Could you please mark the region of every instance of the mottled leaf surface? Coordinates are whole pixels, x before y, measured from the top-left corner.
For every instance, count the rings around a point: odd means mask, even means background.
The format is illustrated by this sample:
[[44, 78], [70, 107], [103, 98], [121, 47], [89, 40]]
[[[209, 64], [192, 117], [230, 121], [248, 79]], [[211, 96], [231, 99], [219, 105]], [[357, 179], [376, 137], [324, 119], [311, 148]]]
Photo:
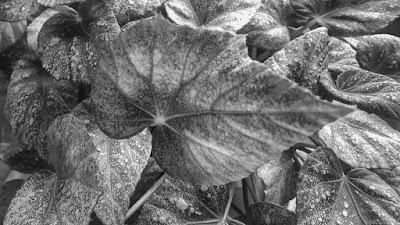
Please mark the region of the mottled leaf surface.
[[328, 52], [329, 37], [326, 28], [318, 28], [303, 35], [293, 40], [286, 45], [285, 45], [283, 49], [277, 52], [271, 57], [264, 62], [264, 63], [276, 73], [286, 77], [298, 83], [299, 85], [309, 89], [314, 93], [318, 93], [318, 81], [321, 73], [326, 73], [327, 63], [326, 59]]
[[377, 114], [396, 119], [400, 119], [400, 83], [387, 76], [360, 69], [349, 69], [338, 75], [336, 82], [334, 81], [329, 73], [324, 73], [321, 77], [321, 83], [325, 90], [336, 100], [350, 104], [356, 104], [359, 108], [368, 112]]
[[295, 0], [291, 2], [293, 8], [298, 16], [298, 22], [303, 25], [309, 22], [314, 22], [329, 29], [330, 34], [335, 35], [349, 35], [351, 36], [376, 33], [383, 30], [400, 15], [400, 0], [355, 0], [351, 1], [345, 0], [328, 0], [324, 1], [314, 0]]
[[400, 132], [392, 128], [384, 121], [374, 114], [369, 114], [363, 111], [359, 110], [339, 119], [336, 121], [323, 127], [318, 133], [319, 136], [328, 147], [332, 148], [339, 158], [353, 167], [374, 168], [383, 168], [392, 169], [400, 165]]
[[228, 200], [228, 190], [227, 186], [220, 186], [192, 185], [171, 177], [167, 176], [162, 185], [157, 190], [145, 203], [142, 208], [137, 225], [158, 224], [185, 224], [191, 222], [197, 222], [213, 220], [213, 224], [217, 224], [218, 221], [222, 219]]
[[11, 22], [18, 22], [16, 21], [26, 20], [27, 16], [29, 15], [29, 11], [31, 10], [33, 2], [35, 2], [32, 0], [4, 0], [0, 2], [0, 21]]
[[239, 34], [247, 34], [246, 39], [247, 45], [259, 48], [266, 50], [271, 50], [276, 51], [282, 49], [282, 47], [290, 41], [290, 34], [287, 25], [287, 18], [289, 14], [293, 13], [289, 0], [268, 0], [266, 1], [261, 1], [262, 5], [252, 19], [243, 27], [236, 32]]
[[280, 224], [291, 225], [297, 225], [296, 215], [295, 213], [277, 205], [267, 202], [260, 202], [252, 205], [248, 208], [247, 218], [249, 222], [249, 225], [276, 225]]
[[67, 6], [60, 6], [48, 9], [35, 19], [28, 27], [28, 44], [32, 49], [36, 50], [42, 62], [44, 68], [52, 74], [56, 79], [66, 79], [77, 80], [89, 84], [95, 73], [94, 69], [101, 54], [101, 50], [119, 33], [120, 29], [111, 9], [105, 2], [101, 1], [90, 0], [79, 4], [76, 10]]
[[296, 181], [297, 177], [294, 163], [292, 160], [288, 151], [284, 151], [279, 159], [272, 160], [266, 164], [261, 167], [257, 169], [257, 174], [263, 181], [265, 185], [264, 194], [265, 192], [265, 197], [264, 201], [276, 204], [282, 206], [286, 204], [289, 200], [294, 198], [296, 194]]
[[58, 116], [70, 112], [77, 103], [78, 99], [78, 90], [76, 85], [70, 81], [62, 80], [58, 81], [42, 68], [41, 64], [36, 60], [32, 60], [28, 58], [23, 58], [17, 64], [11, 76], [11, 81], [6, 98], [5, 113], [6, 117], [10, 123], [13, 131], [22, 142], [36, 149], [44, 158], [48, 157], [48, 153], [46, 137], [47, 130], [51, 122]]
[[221, 28], [225, 30], [235, 32], [237, 31], [249, 22], [256, 13], [258, 9], [261, 5], [259, 0], [212, 0], [208, 1], [198, 0], [167, 0], [164, 4], [165, 9], [168, 16], [172, 21], [180, 25], [184, 24], [195, 27], [205, 26], [210, 27]]
[[13, 180], [3, 183], [0, 187], [0, 203], [1, 201], [0, 210], [0, 223], [2, 223], [3, 224], [6, 213], [9, 205], [11, 201], [17, 192], [24, 182], [23, 180], [19, 179], [15, 180]]
[[23, 35], [26, 30], [27, 22], [26, 20], [22, 20], [20, 21], [12, 22], [0, 21], [0, 53], [4, 51], [14, 44], [20, 39], [21, 39]]
[[101, 62], [99, 71], [94, 81], [91, 97], [95, 104], [97, 121], [100, 127], [107, 135], [117, 138], [129, 137], [149, 126], [153, 126], [153, 155], [163, 170], [172, 176], [189, 181], [207, 184], [223, 184], [240, 179], [275, 157], [290, 146], [318, 130], [324, 125], [352, 111], [352, 109], [322, 101], [293, 82], [271, 71], [265, 66], [248, 58], [244, 37], [223, 31], [172, 25], [160, 17], [143, 20], [132, 26], [119, 36]]
[[328, 65], [328, 69], [332, 76], [337, 75], [349, 69], [359, 68], [359, 65], [357, 60], [356, 59], [356, 50], [353, 49], [350, 44], [344, 41], [334, 37], [330, 37], [330, 41], [328, 47], [328, 53], [327, 57]]
[[[68, 114], [58, 118], [56, 120], [49, 129], [48, 133], [49, 143], [49, 148], [53, 150], [51, 158], [59, 177], [68, 178], [75, 175], [81, 179], [85, 179], [84, 185], [101, 192], [94, 209], [97, 217], [101, 219], [104, 224], [122, 224], [129, 205], [129, 199], [135, 189], [141, 174], [147, 163], [151, 150], [151, 135], [145, 131], [129, 139], [116, 140], [108, 137], [98, 129], [97, 125], [94, 124], [90, 113], [90, 105], [85, 102], [77, 106], [74, 111], [74, 115]], [[90, 170], [91, 174], [86, 170]]]
[[357, 46], [357, 59], [361, 67], [362, 68], [367, 70], [373, 72], [386, 75], [395, 75], [400, 76], [399, 72], [400, 66], [400, 38], [392, 35], [386, 34], [377, 34], [375, 35], [367, 36], [360, 41]]
[[400, 195], [400, 166], [398, 166], [393, 169], [380, 169], [382, 168], [376, 169], [372, 169], [370, 170], [378, 175], [388, 184]]
[[400, 195], [378, 175], [364, 168], [358, 168], [351, 170], [348, 174], [344, 174], [338, 158], [332, 150], [328, 148], [320, 148], [310, 154], [300, 172], [300, 182], [298, 183], [297, 200], [297, 206], [298, 224], [347, 224], [351, 225], [356, 224], [396, 224], [400, 223]]

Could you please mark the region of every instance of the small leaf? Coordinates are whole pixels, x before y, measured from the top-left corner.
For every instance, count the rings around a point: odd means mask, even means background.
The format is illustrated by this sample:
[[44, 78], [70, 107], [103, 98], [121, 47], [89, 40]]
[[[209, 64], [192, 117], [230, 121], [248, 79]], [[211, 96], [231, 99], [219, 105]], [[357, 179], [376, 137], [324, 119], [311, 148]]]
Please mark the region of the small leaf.
[[324, 1], [314, 0], [291, 0], [292, 6], [296, 13], [299, 17], [298, 21], [304, 25], [312, 20], [316, 22], [321, 26], [327, 27], [331, 35], [337, 36], [348, 35], [352, 36], [377, 33], [383, 30], [400, 15], [400, 0], [355, 0], [351, 1], [345, 0], [328, 0]]
[[319, 99], [293, 82], [268, 70], [266, 66], [248, 58], [244, 37], [228, 32], [212, 29], [203, 29], [172, 25], [160, 16], [140, 21], [121, 34], [101, 61], [97, 76], [93, 83], [91, 96], [96, 108], [96, 122], [107, 135], [116, 138], [125, 138], [136, 134], [148, 126], [152, 126], [153, 142], [153, 156], [162, 169], [172, 176], [192, 182], [206, 184], [225, 184], [245, 177], [295, 143], [301, 141], [326, 124], [352, 111], [350, 107], [336, 105]]
[[295, 213], [284, 208], [273, 204], [268, 202], [260, 202], [254, 204], [249, 207], [247, 217], [249, 221], [249, 225], [273, 225], [275, 224], [296, 225], [296, 215]]
[[69, 81], [62, 80], [58, 81], [52, 77], [44, 70], [39, 62], [35, 60], [31, 60], [25, 57], [18, 62], [11, 76], [11, 82], [8, 90], [5, 108], [5, 115], [10, 122], [13, 131], [21, 141], [31, 147], [33, 146], [46, 160], [48, 156], [46, 137], [47, 129], [52, 121], [58, 116], [70, 112], [77, 103], [78, 99], [78, 90], [75, 84]]
[[294, 163], [291, 158], [287, 151], [284, 151], [279, 159], [272, 160], [266, 164], [261, 167], [257, 169], [257, 175], [264, 181], [265, 187], [265, 197], [264, 201], [282, 206], [286, 204], [289, 200], [295, 198], [296, 186], [296, 181], [297, 177]]
[[386, 34], [378, 34], [374, 35], [368, 36], [361, 40], [357, 46], [357, 60], [362, 68], [369, 71], [381, 74], [388, 75], [395, 75], [400, 76], [399, 70], [400, 68], [400, 38], [392, 35]]
[[264, 64], [271, 68], [276, 73], [286, 77], [298, 83], [299, 85], [309, 89], [314, 93], [318, 93], [319, 86], [318, 85], [319, 75], [326, 69], [327, 65], [326, 57], [328, 52], [329, 37], [325, 28], [318, 28], [303, 35], [291, 41], [281, 50], [277, 52], [271, 57], [264, 62]]
[[66, 79], [77, 80], [89, 84], [94, 74], [93, 67], [96, 66], [102, 50], [113, 38], [119, 34], [120, 30], [111, 8], [105, 2], [101, 1], [90, 0], [77, 5], [75, 9], [65, 6], [59, 6], [54, 9], [50, 8], [45, 11], [32, 22], [28, 27], [28, 45], [33, 49], [37, 51], [44, 67], [53, 76], [58, 79]]
[[324, 126], [318, 133], [319, 136], [329, 148], [332, 148], [339, 158], [354, 168], [360, 167], [367, 168], [385, 168], [390, 169], [394, 168], [400, 164], [400, 132], [393, 129], [384, 121], [375, 115], [359, 110], [348, 115], [330, 124]]
[[358, 168], [351, 170], [346, 176], [343, 172], [339, 160], [331, 149], [327, 148], [320, 148], [310, 154], [300, 172], [300, 182], [298, 183], [297, 200], [298, 225], [307, 224], [400, 224], [400, 197], [392, 187], [376, 174], [364, 168]]
[[0, 53], [6, 50], [20, 39], [21, 39], [26, 30], [27, 22], [26, 20], [20, 20], [22, 21], [10, 22], [0, 21]]
[[225, 30], [235, 32], [241, 28], [250, 21], [257, 11], [257, 10], [260, 5], [260, 0], [212, 0], [208, 1], [198, 0], [167, 0], [164, 4], [165, 9], [168, 16], [174, 23], [181, 25], [188, 25], [194, 27], [206, 26], [209, 27], [221, 28]]
[[6, 213], [9, 205], [11, 201], [14, 197], [16, 193], [20, 188], [24, 182], [24, 181], [20, 179], [16, 179], [4, 183], [0, 185], [0, 203], [1, 201], [0, 210], [0, 223], [2, 223], [3, 224]]
[[400, 83], [386, 76], [360, 69], [351, 69], [340, 74], [337, 78], [335, 83], [328, 73], [324, 73], [321, 77], [321, 81], [322, 85], [330, 95], [332, 95], [335, 100], [350, 104], [357, 104], [357, 107], [368, 112], [382, 115], [391, 118], [400, 119]]

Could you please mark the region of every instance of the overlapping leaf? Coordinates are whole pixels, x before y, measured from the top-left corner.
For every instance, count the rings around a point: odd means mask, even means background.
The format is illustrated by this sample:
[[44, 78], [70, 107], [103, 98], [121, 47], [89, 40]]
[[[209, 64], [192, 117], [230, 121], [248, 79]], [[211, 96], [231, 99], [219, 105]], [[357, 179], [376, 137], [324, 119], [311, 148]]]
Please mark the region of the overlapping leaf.
[[318, 132], [319, 137], [323, 140], [328, 147], [332, 148], [339, 158], [355, 168], [359, 167], [368, 168], [385, 168], [392, 169], [400, 165], [400, 132], [392, 128], [384, 121], [375, 115], [359, 110], [348, 115], [332, 123], [325, 126]]
[[264, 62], [264, 64], [271, 68], [276, 73], [284, 76], [296, 82], [300, 85], [309, 89], [314, 93], [318, 93], [319, 85], [318, 87], [319, 74], [326, 73], [327, 63], [326, 58], [328, 51], [329, 37], [325, 28], [318, 28], [303, 35], [291, 41], [281, 50], [275, 53], [274, 55]]
[[52, 75], [58, 79], [70, 79], [90, 83], [94, 73], [93, 69], [96, 65], [101, 53], [101, 49], [117, 35], [120, 30], [111, 8], [103, 1], [90, 0], [78, 5], [76, 10], [66, 6], [59, 6], [54, 9], [48, 9], [35, 19], [28, 27], [28, 43], [31, 48], [37, 51], [43, 65]]
[[321, 26], [327, 27], [331, 35], [351, 35], [351, 36], [376, 33], [383, 30], [400, 15], [400, 0], [356, 0], [352, 1], [344, 0], [328, 0], [324, 1], [314, 0], [291, 0], [292, 6], [299, 18], [298, 20], [300, 24], [304, 25], [309, 22], [313, 23], [317, 23]]
[[350, 44], [344, 41], [334, 37], [330, 37], [330, 41], [328, 47], [328, 54], [327, 58], [328, 64], [328, 69], [330, 73], [334, 76], [338, 75], [343, 72], [349, 69], [352, 69], [359, 68], [359, 65], [356, 59], [356, 51], [352, 48]]
[[165, 9], [168, 16], [171, 20], [178, 24], [183, 25], [183, 24], [195, 27], [203, 26], [221, 28], [229, 31], [236, 32], [251, 20], [261, 5], [259, 0], [228, 0], [224, 1], [218, 0], [205, 1], [201, 0], [167, 0], [164, 4]]
[[0, 187], [0, 203], [1, 201], [0, 210], [0, 223], [2, 223], [3, 224], [6, 213], [9, 205], [12, 199], [15, 195], [24, 182], [23, 180], [19, 179], [15, 180], [12, 180], [1, 184]]
[[92, 96], [97, 112], [97, 123], [106, 134], [118, 138], [129, 137], [139, 132], [149, 125], [153, 126], [153, 155], [164, 171], [175, 177], [193, 182], [213, 184], [222, 184], [240, 179], [275, 157], [282, 151], [316, 131], [324, 125], [352, 111], [352, 109], [323, 101], [284, 77], [269, 71], [267, 67], [248, 58], [244, 37], [213, 29], [197, 29], [186, 26], [175, 26], [160, 17], [143, 20], [126, 30], [112, 45], [110, 50], [101, 61], [100, 69], [93, 84]]
[[362, 168], [353, 169], [349, 173], [344, 175], [339, 160], [331, 149], [327, 148], [320, 148], [310, 154], [300, 173], [300, 181], [298, 185], [297, 198], [297, 206], [298, 224], [386, 224], [396, 224], [400, 223], [400, 196], [395, 190], [376, 174], [366, 169]]
[[264, 225], [279, 224], [292, 225], [296, 225], [296, 214], [288, 210], [277, 205], [272, 204], [267, 202], [260, 202], [255, 204], [254, 204], [249, 207], [247, 217], [249, 221], [249, 225]]
[[336, 82], [334, 81], [329, 73], [324, 73], [321, 77], [321, 82], [326, 91], [335, 99], [350, 104], [357, 104], [358, 108], [362, 109], [368, 112], [382, 115], [391, 118], [400, 119], [400, 83], [387, 76], [360, 69], [350, 69], [338, 75]]
[[69, 81], [62, 80], [58, 81], [45, 71], [37, 60], [32, 60], [25, 58], [19, 61], [16, 66], [11, 77], [11, 82], [8, 90], [5, 108], [5, 114], [11, 125], [14, 132], [21, 141], [33, 147], [44, 157], [48, 157], [46, 134], [48, 128], [51, 122], [58, 116], [70, 112], [77, 103], [78, 99], [78, 90], [75, 84]]

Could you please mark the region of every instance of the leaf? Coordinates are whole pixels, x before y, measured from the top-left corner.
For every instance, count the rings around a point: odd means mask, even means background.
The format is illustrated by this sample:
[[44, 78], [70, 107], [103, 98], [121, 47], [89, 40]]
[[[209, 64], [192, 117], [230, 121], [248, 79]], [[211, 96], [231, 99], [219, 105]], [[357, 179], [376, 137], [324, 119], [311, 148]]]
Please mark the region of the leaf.
[[17, 22], [22, 20], [26, 20], [27, 16], [30, 14], [30, 10], [32, 10], [32, 5], [34, 9], [35, 8], [33, 0], [4, 0], [0, 2], [0, 19], [1, 21], [10, 22]]
[[400, 119], [400, 83], [386, 76], [360, 69], [351, 69], [340, 74], [337, 78], [335, 83], [328, 73], [322, 75], [320, 81], [325, 90], [336, 100], [349, 104], [357, 104], [357, 107], [368, 112], [377, 114], [396, 119]]
[[[90, 106], [86, 101], [78, 106], [74, 111], [74, 115], [68, 114], [57, 118], [48, 131], [49, 147], [53, 150], [51, 158], [59, 177], [67, 178], [76, 176], [82, 179], [85, 179], [84, 184], [93, 189], [102, 192], [94, 208], [96, 215], [105, 224], [123, 224], [125, 214], [128, 209], [130, 196], [132, 195], [139, 180], [141, 174], [146, 165], [151, 152], [151, 138], [150, 134], [144, 131], [129, 139], [117, 140], [108, 137], [98, 129], [97, 125], [93, 123]], [[88, 173], [85, 168], [91, 169], [92, 177]]]
[[13, 131], [21, 141], [31, 147], [33, 147], [45, 158], [47, 158], [48, 148], [47, 150], [46, 132], [51, 122], [58, 116], [70, 112], [77, 103], [78, 99], [78, 90], [76, 85], [69, 81], [61, 80], [57, 81], [46, 72], [38, 61], [29, 59], [27, 55], [18, 62], [11, 76], [11, 82], [8, 89], [5, 108], [5, 116], [10, 122]]
[[400, 0], [355, 0], [351, 1], [345, 0], [329, 0], [325, 1], [311, 0], [294, 0], [291, 1], [293, 9], [299, 17], [298, 22], [305, 24], [311, 21], [328, 28], [331, 35], [338, 36], [348, 35], [352, 36], [377, 33], [383, 30], [400, 15]]
[[150, 198], [144, 203], [137, 223], [138, 225], [157, 224], [185, 224], [191, 222], [197, 222], [222, 219], [228, 200], [228, 190], [227, 186], [215, 186], [197, 185], [195, 186], [167, 176], [164, 182]]
[[106, 0], [105, 2], [109, 4], [112, 8], [118, 23], [122, 26], [131, 21], [142, 19], [155, 15], [157, 11], [161, 8], [161, 6], [166, 0]]
[[281, 50], [277, 52], [271, 57], [264, 62], [264, 63], [276, 73], [286, 77], [296, 82], [300, 85], [311, 90], [314, 94], [318, 93], [319, 86], [318, 82], [320, 74], [324, 73], [327, 66], [326, 55], [327, 57], [328, 51], [329, 37], [325, 28], [318, 28], [303, 35], [291, 41]]
[[350, 44], [344, 41], [334, 37], [330, 37], [330, 41], [328, 47], [328, 54], [327, 58], [328, 64], [328, 69], [330, 73], [334, 76], [339, 74], [349, 69], [352, 69], [359, 68], [359, 65], [356, 59], [356, 51], [352, 48]]
[[372, 169], [371, 171], [377, 174], [378, 175], [388, 184], [396, 191], [399, 196], [400, 194], [400, 167], [398, 166], [392, 170], [386, 169]]
[[20, 187], [21, 187], [24, 182], [24, 181], [19, 179], [17, 180], [13, 180], [3, 183], [0, 187], [1, 187], [0, 192], [0, 202], [2, 203], [0, 206], [0, 223], [2, 223], [3, 224], [7, 209], [11, 201]]
[[58, 5], [69, 5], [73, 3], [82, 2], [86, 1], [84, 0], [36, 0], [37, 2], [38, 3], [44, 6], [49, 7], [54, 7]]
[[400, 197], [395, 190], [376, 174], [364, 168], [358, 168], [351, 170], [346, 176], [343, 172], [339, 160], [331, 149], [327, 148], [320, 148], [310, 154], [300, 172], [300, 180], [298, 184], [297, 199], [297, 206], [298, 224], [371, 224], [398, 224], [400, 221]]
[[257, 169], [257, 175], [264, 181], [265, 187], [264, 191], [265, 193], [265, 197], [264, 201], [282, 206], [295, 197], [296, 187], [296, 181], [297, 177], [294, 163], [291, 158], [289, 152], [284, 151], [279, 159], [272, 160], [268, 162], [268, 163]]
[[332, 148], [339, 158], [354, 168], [360, 167], [367, 168], [385, 168], [390, 169], [394, 168], [400, 164], [400, 133], [392, 128], [384, 121], [375, 115], [359, 110], [348, 115], [330, 124], [324, 126], [318, 133], [319, 136], [329, 148]]
[[244, 37], [228, 32], [211, 29], [202, 29], [172, 25], [160, 17], [145, 19], [130, 27], [112, 44], [109, 51], [100, 62], [100, 69], [93, 83], [91, 97], [96, 107], [96, 122], [107, 135], [114, 138], [124, 138], [132, 136], [151, 125], [153, 137], [153, 156], [162, 169], [172, 176], [191, 182], [205, 184], [223, 184], [240, 179], [275, 157], [290, 146], [318, 130], [325, 124], [353, 110], [349, 107], [340, 106], [323, 101], [282, 76], [270, 72], [267, 67], [250, 59], [247, 54]]
[[270, 0], [266, 1], [261, 1], [262, 6], [250, 21], [236, 33], [240, 34], [247, 34], [246, 39], [247, 45], [252, 46], [266, 50], [272, 50], [277, 51], [283, 48], [290, 40], [290, 34], [287, 25], [287, 18], [289, 14], [293, 13], [289, 0]]
[[296, 214], [286, 209], [268, 202], [261, 202], [253, 204], [249, 208], [247, 217], [250, 222], [249, 225], [264, 225], [279, 224], [292, 225], [296, 225]]
[[194, 27], [204, 26], [218, 28], [233, 32], [237, 31], [250, 21], [257, 11], [258, 7], [260, 7], [260, 0], [213, 0], [209, 1], [195, 0], [167, 0], [164, 4], [165, 9], [168, 16], [174, 23], [181, 25], [188, 25]]
[[77, 5], [76, 10], [67, 6], [59, 6], [54, 9], [50, 8], [45, 11], [32, 22], [28, 27], [28, 44], [32, 49], [36, 50], [42, 62], [45, 69], [51, 73], [51, 75], [58, 79], [68, 79], [81, 81], [89, 85], [94, 74], [93, 66], [95, 67], [101, 54], [101, 50], [115, 37], [119, 34], [120, 29], [111, 9], [105, 2], [101, 1], [90, 0]]
[[22, 20], [20, 21], [14, 22], [10, 22], [0, 21], [0, 53], [6, 50], [20, 39], [21, 39], [26, 29], [27, 24], [27, 20]]
[[396, 75], [400, 77], [399, 69], [400, 67], [400, 38], [392, 35], [386, 34], [378, 34], [374, 35], [368, 36], [361, 40], [357, 46], [357, 60], [359, 63], [361, 68], [373, 72], [386, 75]]

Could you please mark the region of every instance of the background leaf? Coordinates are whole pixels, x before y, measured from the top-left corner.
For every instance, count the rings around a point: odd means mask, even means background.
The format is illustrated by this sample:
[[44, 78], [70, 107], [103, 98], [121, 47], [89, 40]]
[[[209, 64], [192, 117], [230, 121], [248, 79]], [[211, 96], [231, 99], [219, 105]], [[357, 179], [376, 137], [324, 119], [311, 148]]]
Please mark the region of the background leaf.
[[318, 133], [319, 136], [329, 148], [332, 148], [339, 158], [355, 168], [359, 167], [368, 168], [383, 168], [392, 169], [400, 165], [400, 132], [391, 128], [387, 123], [374, 114], [369, 114], [363, 111], [359, 110], [348, 115], [330, 124], [324, 126]]
[[95, 104], [98, 124], [107, 135], [117, 138], [130, 137], [151, 124], [153, 137], [153, 156], [164, 171], [172, 176], [192, 182], [207, 184], [223, 184], [243, 178], [263, 164], [276, 157], [285, 149], [316, 131], [325, 124], [353, 110], [349, 107], [340, 106], [323, 101], [287, 79], [268, 70], [265, 66], [248, 58], [244, 37], [213, 29], [202, 29], [172, 25], [160, 17], [143, 20], [132, 26], [119, 36], [101, 62], [98, 75], [94, 81], [91, 98]]
[[392, 187], [376, 174], [364, 168], [358, 168], [351, 170], [346, 176], [343, 172], [338, 159], [333, 151], [327, 148], [320, 148], [310, 154], [300, 172], [300, 177], [301, 181], [298, 183], [297, 200], [297, 206], [298, 224], [385, 224], [395, 224], [400, 222], [400, 197]]
[[20, 20], [22, 21], [10, 22], [0, 21], [0, 52], [4, 51], [14, 44], [20, 39], [21, 39], [26, 29], [27, 24], [27, 20]]
[[293, 225], [297, 224], [296, 221], [296, 214], [282, 207], [266, 202], [259, 202], [251, 205], [248, 211], [247, 217], [250, 222], [249, 225], [268, 225], [277, 224]]
[[4, 0], [0, 2], [0, 19], [1, 21], [10, 22], [18, 22], [16, 21], [26, 20], [26, 19], [29, 14], [30, 10], [32, 10], [32, 6], [34, 6], [34, 1], [32, 0]]

